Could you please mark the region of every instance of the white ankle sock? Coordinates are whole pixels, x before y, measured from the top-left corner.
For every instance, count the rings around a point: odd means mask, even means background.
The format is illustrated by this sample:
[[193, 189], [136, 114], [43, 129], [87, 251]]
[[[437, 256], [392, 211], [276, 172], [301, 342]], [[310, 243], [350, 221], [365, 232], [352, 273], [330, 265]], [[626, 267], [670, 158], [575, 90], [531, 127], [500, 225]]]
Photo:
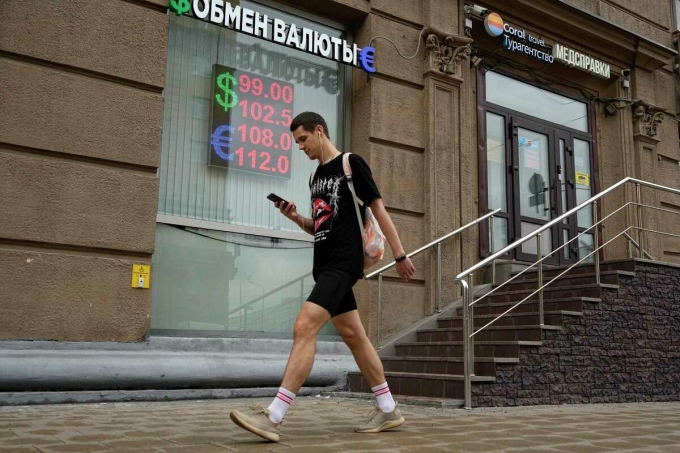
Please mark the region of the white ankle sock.
[[376, 397], [378, 405], [383, 413], [388, 413], [392, 412], [396, 408], [396, 404], [391, 393], [387, 382], [382, 384], [371, 389]]
[[281, 423], [284, 417], [286, 412], [294, 400], [296, 395], [282, 387], [280, 387], [276, 397], [268, 408], [270, 411], [269, 419], [274, 423]]

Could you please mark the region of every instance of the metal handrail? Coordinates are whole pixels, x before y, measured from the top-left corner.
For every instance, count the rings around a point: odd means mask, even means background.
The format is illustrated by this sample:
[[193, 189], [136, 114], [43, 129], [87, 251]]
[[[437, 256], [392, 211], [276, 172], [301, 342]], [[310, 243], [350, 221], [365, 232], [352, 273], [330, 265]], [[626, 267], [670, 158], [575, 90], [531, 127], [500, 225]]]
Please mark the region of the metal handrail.
[[636, 247], [641, 253], [651, 260], [655, 259], [647, 252], [643, 250], [641, 250], [639, 245], [627, 232], [623, 235], [628, 239], [629, 247], [629, 257], [632, 258], [632, 250], [629, 245], [632, 245]]
[[461, 279], [474, 272], [484, 267], [501, 256], [540, 234], [550, 228], [606, 195], [621, 186], [629, 182], [655, 189], [662, 190], [680, 195], [680, 190], [666, 187], [634, 178], [627, 177], [605, 190], [585, 201], [579, 205], [546, 224], [525, 237], [521, 238], [466, 270], [457, 275], [455, 279]]
[[516, 274], [515, 275], [492, 290], [484, 294], [477, 299], [471, 302], [472, 306], [478, 303], [485, 298], [489, 297], [501, 288], [501, 287], [510, 283], [540, 263], [541, 263], [579, 238], [583, 235], [587, 234], [594, 228], [630, 205], [637, 205], [633, 202], [628, 202], [607, 216], [597, 222], [557, 248], [547, 255]]
[[[496, 209], [463, 226], [420, 248], [405, 255], [409, 258], [413, 257], [433, 247], [437, 246], [437, 312], [441, 313], [441, 301], [442, 293], [441, 286], [442, 282], [441, 273], [441, 244], [445, 241], [461, 233], [471, 227], [487, 219], [490, 221], [490, 234], [492, 238], [493, 216], [502, 210]], [[378, 275], [378, 314], [377, 337], [377, 349], [380, 349], [381, 337], [382, 303], [382, 287], [383, 273], [396, 265], [396, 261], [392, 261], [391, 263], [365, 276], [366, 281]]]
[[304, 279], [312, 275], [312, 271], [291, 281], [283, 285], [276, 288], [265, 294], [263, 294], [257, 298], [250, 301], [245, 304], [241, 305], [228, 313], [227, 315], [230, 315], [236, 312], [244, 309], [251, 305], [272, 295], [298, 282], [302, 282], [301, 289], [301, 295], [304, 291], [302, 290], [304, 283]]
[[[641, 258], [651, 257], [644, 249], [643, 231], [680, 238], [680, 235], [642, 228], [642, 209], [647, 208], [676, 214], [680, 213], [673, 211], [642, 204], [641, 186], [680, 195], [680, 190], [636, 179], [628, 176], [604, 191], [594, 196], [524, 237], [507, 246], [456, 276], [455, 282], [461, 284], [463, 291], [463, 327], [465, 407], [471, 408], [471, 378], [474, 374], [474, 336], [538, 293], [539, 309], [539, 324], [544, 327], [543, 289], [556, 281], [584, 261], [595, 255], [595, 269], [596, 283], [600, 284], [600, 272], [599, 251], [621, 236], [627, 237], [629, 244], [629, 254], [631, 241], [638, 248]], [[536, 262], [476, 301], [472, 301], [473, 273], [490, 263], [495, 263], [496, 259], [535, 237], [536, 241], [537, 258]], [[485, 325], [475, 331], [473, 305], [493, 293], [538, 264], [538, 289]], [[545, 257], [542, 253], [541, 240], [542, 233], [587, 206], [592, 206], [593, 225], [557, 248], [550, 251]], [[584, 234], [594, 229], [593, 251], [545, 284], [543, 284], [543, 261], [550, 257]], [[598, 227], [605, 221], [630, 205], [637, 206], [636, 220], [637, 226], [630, 226], [604, 244], [599, 245]], [[628, 202], [602, 219], [598, 220], [598, 200], [628, 182], [634, 183], [636, 191], [636, 202]], [[639, 244], [635, 242], [628, 233], [632, 228], [638, 231]]]

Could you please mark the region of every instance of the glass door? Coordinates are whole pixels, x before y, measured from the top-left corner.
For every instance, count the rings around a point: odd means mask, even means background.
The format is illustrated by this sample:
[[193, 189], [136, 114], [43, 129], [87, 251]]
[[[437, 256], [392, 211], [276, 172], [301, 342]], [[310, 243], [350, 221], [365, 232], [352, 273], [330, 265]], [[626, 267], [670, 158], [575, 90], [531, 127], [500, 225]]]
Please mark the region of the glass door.
[[[559, 207], [555, 202], [556, 194], [554, 184], [556, 177], [556, 165], [554, 147], [554, 130], [521, 118], [512, 118], [513, 143], [513, 166], [511, 170], [513, 178], [514, 229], [517, 237], [525, 237], [549, 222], [557, 212]], [[521, 245], [521, 250], [517, 250], [517, 259], [524, 261], [535, 261], [537, 257], [537, 240], [531, 240]], [[541, 233], [541, 245], [542, 257], [550, 254], [556, 241], [554, 228]], [[557, 264], [557, 257], [550, 257], [543, 262]]]

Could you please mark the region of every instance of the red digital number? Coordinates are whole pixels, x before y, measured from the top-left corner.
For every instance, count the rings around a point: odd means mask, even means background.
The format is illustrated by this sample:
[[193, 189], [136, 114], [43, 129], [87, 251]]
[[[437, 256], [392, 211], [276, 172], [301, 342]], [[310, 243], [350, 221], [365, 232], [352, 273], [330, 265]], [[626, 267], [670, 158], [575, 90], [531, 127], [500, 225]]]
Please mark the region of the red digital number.
[[239, 77], [239, 89], [242, 93], [246, 93], [250, 91], [251, 87], [251, 80], [249, 76], [245, 74], [244, 74]]
[[286, 174], [289, 172], [290, 162], [288, 156], [280, 156], [277, 161], [277, 168], [269, 167], [269, 164], [272, 160], [271, 152], [263, 151], [259, 153], [260, 163], [258, 167], [257, 163], [258, 157], [258, 150], [253, 150], [244, 156], [244, 149], [242, 146], [233, 153], [238, 157], [238, 165], [243, 168], [244, 164], [244, 157], [250, 157], [250, 168], [254, 170], [259, 170], [265, 172], [276, 172], [278, 169], [278, 173], [282, 174]]
[[279, 145], [282, 150], [285, 151], [290, 151], [290, 150], [292, 146], [292, 140], [290, 134], [286, 133], [282, 133], [279, 140]]
[[288, 157], [284, 155], [285, 156], [280, 156], [277, 163], [279, 173], [285, 174], [288, 173], [289, 167], [289, 161]]
[[[251, 126], [249, 129], [247, 125], [244, 124], [239, 126], [238, 130], [241, 134], [241, 141], [245, 143], [248, 141], [253, 145], [257, 145], [261, 144], [269, 148], [274, 147], [274, 134], [273, 130], [266, 128], [263, 129], [258, 126]], [[290, 138], [288, 138], [288, 142], [286, 142], [288, 147], [286, 150], [290, 150]]]
[[263, 109], [262, 104], [258, 102], [254, 102], [250, 104], [250, 109], [249, 106], [248, 100], [242, 100], [239, 104], [243, 111], [243, 117], [246, 118], [250, 117], [251, 118], [258, 121], [262, 119], [263, 113]]
[[292, 111], [289, 109], [283, 109], [281, 115], [281, 117], [285, 119], [286, 121], [285, 125], [283, 126], [289, 127], [292, 123]]
[[242, 74], [239, 78], [239, 90], [243, 93], [247, 93], [252, 91], [253, 95], [258, 96], [262, 95], [264, 88], [264, 84], [262, 80], [258, 78], [251, 79], [247, 74]]
[[262, 95], [262, 94], [264, 90], [264, 85], [261, 79], [255, 77], [252, 81], [252, 91], [253, 95], [258, 96]]
[[262, 142], [263, 146], [270, 148], [274, 145], [273, 137], [274, 133], [271, 129], [263, 129], [262, 132]]
[[269, 169], [268, 164], [270, 162], [271, 158], [271, 154], [268, 152], [261, 152], [259, 156], [265, 160], [260, 164], [259, 169], [265, 171], [270, 171], [270, 167]]
[[279, 101], [281, 99], [282, 95], [282, 90], [280, 84], [276, 83], [272, 83], [271, 87], [270, 88], [270, 94], [271, 98], [275, 101]]
[[284, 86], [282, 90], [282, 97], [283, 101], [287, 104], [291, 104], [293, 101], [293, 91], [292, 87], [288, 86]]
[[272, 124], [275, 122], [271, 119], [273, 115], [274, 117], [275, 112], [275, 108], [270, 105], [265, 105], [263, 109], [267, 112], [263, 120], [265, 123]]

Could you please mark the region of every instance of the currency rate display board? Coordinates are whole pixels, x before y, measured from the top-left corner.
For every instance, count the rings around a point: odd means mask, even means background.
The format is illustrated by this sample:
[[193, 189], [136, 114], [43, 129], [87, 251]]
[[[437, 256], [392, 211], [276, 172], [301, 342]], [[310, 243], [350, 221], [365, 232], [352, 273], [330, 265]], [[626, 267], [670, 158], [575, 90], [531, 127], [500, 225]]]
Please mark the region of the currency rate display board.
[[294, 102], [294, 85], [289, 83], [216, 64], [213, 68], [211, 107], [211, 133], [208, 165], [254, 173], [271, 177], [290, 179], [291, 159], [294, 141], [289, 129], [292, 119], [292, 110]]

